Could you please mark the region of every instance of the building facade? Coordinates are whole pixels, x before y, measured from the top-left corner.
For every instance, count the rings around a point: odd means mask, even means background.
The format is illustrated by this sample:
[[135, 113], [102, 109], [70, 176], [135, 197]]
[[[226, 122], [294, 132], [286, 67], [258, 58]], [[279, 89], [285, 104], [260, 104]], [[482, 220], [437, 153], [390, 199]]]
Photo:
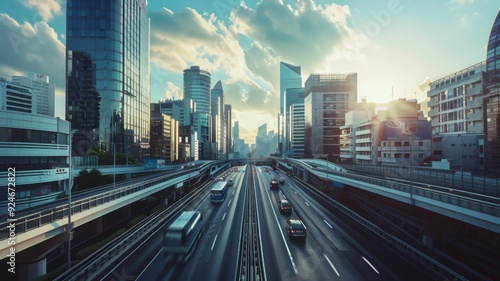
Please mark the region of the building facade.
[[483, 103], [483, 90], [485, 77], [486, 63], [481, 62], [440, 79], [430, 83], [430, 89], [427, 94], [429, 111], [428, 116], [431, 121], [433, 135], [438, 134], [469, 134], [484, 134]]
[[201, 70], [199, 66], [191, 66], [190, 68], [184, 70], [183, 79], [183, 87], [184, 99], [191, 99], [197, 104], [193, 118], [193, 129], [196, 131], [197, 135], [199, 149], [198, 154], [200, 159], [207, 160], [212, 159], [211, 130], [212, 125], [211, 108], [211, 76], [209, 72], [204, 70]]
[[349, 111], [356, 104], [357, 98], [357, 73], [351, 73], [347, 74], [311, 74], [305, 82], [304, 114], [305, 120], [305, 158], [324, 158], [336, 162], [340, 157], [340, 127], [345, 124], [345, 113]]
[[15, 84], [27, 87], [32, 89], [36, 95], [37, 103], [36, 110], [38, 114], [54, 117], [55, 93], [55, 84], [49, 82], [49, 77], [46, 75], [32, 72], [28, 72], [26, 76], [13, 76], [11, 81]]
[[499, 11], [493, 24], [490, 34], [487, 47], [486, 69], [487, 73], [486, 94], [484, 100], [486, 145], [486, 170], [493, 172], [500, 172], [500, 11]]
[[304, 110], [304, 104], [297, 103], [290, 106], [290, 140], [291, 138], [290, 147], [291, 152], [286, 156], [300, 159], [306, 157], [304, 156], [305, 150], [305, 133]]
[[285, 104], [285, 93], [286, 89], [291, 88], [302, 88], [301, 68], [300, 66], [294, 65], [284, 62], [280, 62], [280, 94], [279, 92], [280, 100], [280, 107], [278, 125], [278, 143], [279, 147], [278, 149], [278, 153], [282, 153], [283, 148], [289, 140], [286, 140], [286, 128], [289, 127], [287, 120], [287, 116], [290, 116], [287, 112], [288, 108]]
[[226, 154], [233, 153], [234, 153], [233, 139], [232, 136], [232, 106], [229, 104], [225, 104], [224, 107], [224, 115], [226, 120], [226, 124], [225, 129], [226, 127], [226, 134], [225, 132], [226, 138], [225, 144], [226, 146]]
[[66, 118], [72, 125], [73, 135], [73, 155], [84, 155], [87, 149], [93, 146], [97, 146], [110, 152], [116, 143], [116, 151], [123, 153], [129, 152], [140, 159], [149, 157], [150, 102], [149, 49], [150, 23], [147, 14], [147, 1], [137, 0], [111, 1], [85, 0], [68, 0], [66, 4], [67, 24], [66, 57]]
[[291, 150], [291, 124], [293, 121], [293, 119], [290, 119], [291, 114], [290, 110], [290, 106], [294, 104], [304, 104], [304, 94], [305, 96], [304, 88], [288, 88], [285, 90], [284, 97], [284, 126], [283, 151], [283, 154], [289, 153]]
[[226, 140], [226, 119], [224, 113], [224, 91], [220, 79], [213, 88], [211, 92], [212, 96], [212, 101], [211, 112], [213, 120], [212, 122], [213, 126], [212, 131], [212, 142], [216, 143], [217, 149], [217, 159], [221, 159], [225, 157], [226, 151], [227, 148], [225, 144]]
[[[0, 109], [0, 156], [0, 165], [2, 169], [0, 173], [0, 180], [7, 183], [9, 169], [14, 169], [16, 177], [15, 194], [17, 211], [27, 208], [47, 203], [56, 199], [58, 195], [68, 191], [70, 176], [70, 123], [58, 118], [38, 114], [26, 113], [22, 110], [13, 109]], [[3, 192], [0, 196], [0, 206], [7, 209], [7, 192]]]
[[166, 163], [171, 163], [177, 161], [179, 156], [179, 129], [178, 122], [170, 116], [162, 113], [152, 111], [151, 114], [150, 145], [150, 157], [154, 159], [164, 159]]

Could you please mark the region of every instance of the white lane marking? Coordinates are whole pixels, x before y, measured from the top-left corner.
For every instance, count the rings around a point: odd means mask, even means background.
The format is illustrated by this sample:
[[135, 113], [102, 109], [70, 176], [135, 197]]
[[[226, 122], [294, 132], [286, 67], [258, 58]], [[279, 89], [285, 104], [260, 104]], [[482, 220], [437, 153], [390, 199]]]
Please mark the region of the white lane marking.
[[310, 207], [309, 203], [306, 201], [305, 200], [305, 204]]
[[297, 194], [296, 190], [294, 193]]
[[338, 276], [340, 277], [339, 273], [338, 272], [332, 263], [324, 253], [324, 256], [327, 261]]
[[225, 219], [226, 213], [226, 211], [223, 216], [222, 221]]
[[198, 206], [195, 210], [195, 211], [199, 211], [198, 210], [203, 204], [210, 196], [210, 193], [208, 193], [205, 198]]
[[218, 236], [218, 234], [216, 234], [216, 235], [213, 242], [211, 248], [211, 252], [213, 249]]
[[379, 274], [379, 273], [375, 267], [363, 256], [362, 255], [363, 261], [364, 259], [366, 263], [378, 274]]
[[231, 203], [232, 199], [229, 200], [231, 201], [229, 201], [227, 206], [229, 206]]
[[232, 195], [234, 195], [235, 191], [233, 188]]
[[151, 260], [143, 270], [144, 271], [141, 271], [139, 275], [138, 275], [136, 280], [140, 278], [143, 273], [148, 269], [151, 264], [164, 249], [163, 247], [162, 247], [159, 252], [155, 255], [153, 259], [151, 259]]
[[277, 224], [279, 229], [288, 254], [295, 273], [298, 274], [298, 270], [291, 253], [284, 236], [282, 229], [280, 225], [275, 211], [273, 207], [273, 204], [270, 197], [269, 192], [264, 192], [267, 194], [268, 200], [272, 210]]
[[330, 225], [325, 219], [324, 221], [329, 227], [333, 229], [332, 225]]

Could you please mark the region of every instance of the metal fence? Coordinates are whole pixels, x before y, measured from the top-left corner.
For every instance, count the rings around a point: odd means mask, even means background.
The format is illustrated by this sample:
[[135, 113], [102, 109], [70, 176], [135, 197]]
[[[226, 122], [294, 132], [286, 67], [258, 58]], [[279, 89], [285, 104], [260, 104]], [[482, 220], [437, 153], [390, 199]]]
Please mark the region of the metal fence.
[[376, 166], [370, 165], [348, 164], [349, 165], [341, 165], [350, 170], [367, 174], [379, 176], [390, 177], [408, 180], [412, 180], [416, 182], [446, 187], [453, 189], [457, 189], [493, 196], [500, 197], [500, 177], [488, 175], [457, 171], [430, 169], [432, 168], [417, 167], [413, 167], [410, 174], [410, 167], [390, 166]]

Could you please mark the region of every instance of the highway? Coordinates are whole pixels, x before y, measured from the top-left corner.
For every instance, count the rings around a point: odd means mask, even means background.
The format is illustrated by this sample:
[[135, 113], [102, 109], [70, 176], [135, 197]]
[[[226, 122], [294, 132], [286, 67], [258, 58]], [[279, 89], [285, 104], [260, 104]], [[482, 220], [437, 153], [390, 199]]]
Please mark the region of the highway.
[[[262, 253], [264, 264], [262, 270], [265, 276], [264, 280], [426, 280], [433, 279], [421, 270], [390, 251], [345, 221], [330, 208], [324, 206], [299, 183], [287, 177], [279, 190], [268, 188], [271, 177], [280, 178], [279, 174], [265, 167], [240, 167], [227, 178], [235, 181], [234, 186], [230, 187], [225, 201], [221, 204], [210, 203], [209, 187], [192, 201], [184, 210], [199, 210], [203, 217], [203, 228], [201, 237], [193, 254], [186, 263], [176, 262], [171, 256], [164, 256], [160, 229], [143, 241], [139, 247], [121, 259], [121, 262], [106, 271], [101, 280], [194, 280], [237, 280], [237, 265], [239, 258], [245, 196], [246, 180], [250, 177], [240, 170], [244, 169], [253, 174], [250, 184], [254, 184], [258, 216], [259, 236], [262, 243], [259, 248]], [[286, 219], [300, 218], [307, 227], [307, 237], [305, 241], [290, 241], [285, 229]], [[283, 215], [279, 212], [277, 201], [284, 198], [290, 201], [294, 209], [291, 215]], [[166, 219], [165, 225], [169, 224], [176, 216]]]

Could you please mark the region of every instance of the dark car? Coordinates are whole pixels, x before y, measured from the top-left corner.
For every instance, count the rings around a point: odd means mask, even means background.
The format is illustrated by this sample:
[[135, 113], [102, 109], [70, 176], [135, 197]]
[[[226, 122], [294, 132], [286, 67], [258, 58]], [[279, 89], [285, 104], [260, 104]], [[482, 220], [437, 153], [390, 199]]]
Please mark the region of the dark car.
[[284, 177], [280, 177], [279, 182], [280, 184], [284, 184], [285, 182], [285, 178]]
[[291, 205], [288, 200], [280, 200], [278, 204], [280, 212], [284, 214], [291, 214], [293, 209], [291, 206]]
[[233, 186], [234, 185], [234, 181], [235, 180], [231, 179], [230, 180], [229, 179], [227, 183], [228, 185], [229, 186]]
[[301, 220], [297, 219], [288, 219], [287, 222], [286, 226], [286, 230], [290, 239], [296, 238], [300, 238], [304, 240], [306, 239], [307, 231], [305, 226]]
[[277, 180], [273, 178], [270, 183], [270, 188], [273, 189], [278, 189], [279, 187], [279, 185], [277, 181], [275, 181]]

